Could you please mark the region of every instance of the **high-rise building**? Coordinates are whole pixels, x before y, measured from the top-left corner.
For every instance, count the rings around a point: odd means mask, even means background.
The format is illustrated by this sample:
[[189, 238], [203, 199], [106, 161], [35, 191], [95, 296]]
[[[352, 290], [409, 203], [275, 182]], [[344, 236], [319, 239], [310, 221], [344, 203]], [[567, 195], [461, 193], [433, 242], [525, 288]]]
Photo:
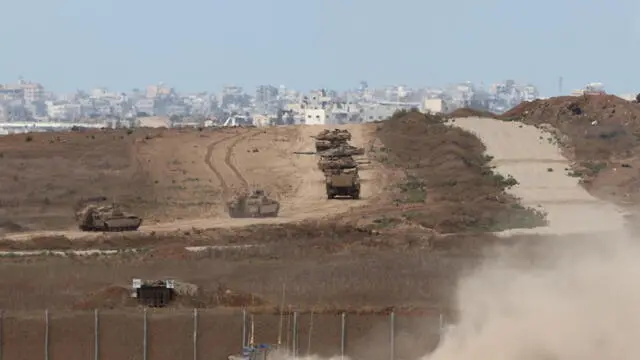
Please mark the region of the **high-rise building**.
[[256, 90], [255, 99], [256, 103], [260, 103], [264, 104], [269, 103], [278, 99], [279, 89], [274, 86], [268, 85], [259, 85]]

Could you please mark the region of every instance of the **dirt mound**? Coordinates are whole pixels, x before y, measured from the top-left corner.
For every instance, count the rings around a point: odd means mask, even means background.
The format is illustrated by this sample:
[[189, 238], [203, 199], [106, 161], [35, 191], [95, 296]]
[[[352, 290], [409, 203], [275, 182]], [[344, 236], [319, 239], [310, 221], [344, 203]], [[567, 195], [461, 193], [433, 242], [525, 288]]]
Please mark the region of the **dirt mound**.
[[112, 285], [95, 292], [91, 293], [84, 299], [79, 302], [75, 305], [76, 308], [81, 310], [102, 309], [110, 309], [136, 306], [136, 301], [130, 297], [131, 291], [123, 287]]
[[438, 232], [493, 231], [517, 227], [530, 227], [544, 224], [543, 216], [518, 205], [516, 199], [505, 193], [505, 189], [516, 183], [514, 179], [504, 177], [494, 173], [489, 166], [490, 157], [484, 155], [485, 147], [476, 136], [457, 127], [445, 124], [443, 117], [423, 114], [418, 112], [400, 112], [378, 127], [378, 136], [385, 147], [381, 151], [380, 162], [405, 170], [405, 180], [397, 184], [394, 202], [399, 205], [425, 205], [422, 209], [418, 208], [395, 215], [384, 215], [390, 220], [396, 215]]
[[549, 124], [568, 137], [569, 143], [565, 144], [573, 148], [577, 159], [598, 160], [608, 159], [612, 156], [628, 156], [632, 150], [638, 146], [636, 139], [640, 132], [640, 105], [623, 99], [613, 95], [585, 95], [581, 96], [565, 96], [522, 103], [498, 117], [504, 120], [516, 120], [534, 125]]
[[565, 96], [523, 103], [499, 116], [500, 120], [521, 121], [528, 124], [548, 127], [550, 131], [565, 149], [565, 155], [569, 158], [577, 161], [571, 176], [581, 177], [587, 189], [598, 196], [613, 200], [640, 200], [640, 187], [637, 180], [638, 176], [633, 168], [640, 166], [640, 144], [637, 140], [640, 136], [640, 105], [613, 95], [584, 95], [580, 96]]
[[8, 220], [4, 220], [0, 219], [0, 233], [7, 232], [19, 232], [27, 230], [22, 226], [12, 221]]
[[489, 117], [493, 118], [498, 116], [497, 115], [491, 112], [469, 108], [459, 108], [448, 114], [446, 114], [450, 117]]

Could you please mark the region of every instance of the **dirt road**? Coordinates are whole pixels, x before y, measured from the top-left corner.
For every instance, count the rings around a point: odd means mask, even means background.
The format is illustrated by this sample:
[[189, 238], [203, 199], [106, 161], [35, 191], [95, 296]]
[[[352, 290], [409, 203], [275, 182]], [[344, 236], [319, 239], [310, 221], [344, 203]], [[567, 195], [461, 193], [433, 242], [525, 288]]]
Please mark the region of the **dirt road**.
[[522, 199], [522, 205], [542, 209], [548, 213], [549, 226], [544, 228], [507, 230], [503, 235], [510, 235], [516, 233], [548, 233], [556, 234], [587, 233], [623, 230], [623, 220], [621, 211], [612, 204], [599, 200], [591, 195], [578, 183], [578, 179], [568, 175], [569, 161], [561, 155], [560, 149], [555, 145], [550, 135], [535, 127], [515, 122], [502, 121], [489, 118], [468, 117], [455, 119], [454, 124], [477, 135], [485, 143], [488, 154], [494, 157], [493, 162], [498, 172], [504, 175], [511, 174], [520, 184], [511, 189], [512, 194]]
[[[200, 216], [159, 222], [145, 221], [138, 231], [146, 233], [184, 230], [193, 228], [238, 227], [256, 224], [281, 223], [334, 216], [353, 208], [363, 206], [385, 186], [375, 167], [361, 171], [362, 191], [360, 200], [326, 200], [323, 174], [317, 167], [317, 157], [313, 155], [294, 155], [293, 151], [313, 151], [315, 146], [311, 137], [325, 127], [319, 126], [289, 126], [264, 128], [232, 129], [203, 146], [195, 144], [189, 152], [183, 152], [182, 157], [173, 161], [189, 165], [180, 171], [198, 174], [198, 178], [188, 178], [183, 181], [206, 183], [209, 190], [204, 191], [202, 185], [192, 189], [196, 197], [199, 190], [203, 197], [210, 198], [197, 210]], [[223, 202], [237, 192], [260, 188], [281, 201], [280, 215], [275, 218], [249, 219], [231, 219], [225, 211]], [[65, 231], [40, 231], [6, 234], [4, 239], [23, 240], [35, 237], [60, 235], [75, 239], [99, 236], [103, 233], [87, 233], [72, 229]], [[351, 145], [366, 146], [372, 138], [373, 128], [365, 125], [344, 125], [335, 127], [347, 129], [352, 133]], [[190, 192], [185, 185], [175, 190], [177, 194]], [[203, 169], [207, 170], [209, 175], [203, 173]], [[152, 148], [144, 153], [153, 152]], [[158, 179], [164, 174], [157, 174]], [[157, 139], [161, 142], [168, 139]]]

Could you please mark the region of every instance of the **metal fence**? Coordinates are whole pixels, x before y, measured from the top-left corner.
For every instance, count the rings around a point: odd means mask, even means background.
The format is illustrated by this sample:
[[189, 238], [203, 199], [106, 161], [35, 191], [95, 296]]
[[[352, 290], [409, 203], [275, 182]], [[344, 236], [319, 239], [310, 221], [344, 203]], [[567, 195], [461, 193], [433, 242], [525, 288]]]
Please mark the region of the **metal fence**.
[[332, 314], [319, 314], [294, 312], [280, 315], [252, 314], [245, 310], [239, 311], [143, 309], [139, 311], [96, 310], [92, 312], [64, 312], [24, 313], [0, 312], [0, 360], [28, 359], [61, 360], [87, 359], [91, 360], [130, 359], [152, 360], [199, 359], [226, 359], [228, 355], [241, 353], [243, 347], [249, 344], [270, 344], [284, 350], [293, 357], [311, 355], [390, 360], [404, 359], [423, 355], [437, 344], [443, 325], [442, 316], [390, 313], [382, 315], [368, 315], [344, 313]]

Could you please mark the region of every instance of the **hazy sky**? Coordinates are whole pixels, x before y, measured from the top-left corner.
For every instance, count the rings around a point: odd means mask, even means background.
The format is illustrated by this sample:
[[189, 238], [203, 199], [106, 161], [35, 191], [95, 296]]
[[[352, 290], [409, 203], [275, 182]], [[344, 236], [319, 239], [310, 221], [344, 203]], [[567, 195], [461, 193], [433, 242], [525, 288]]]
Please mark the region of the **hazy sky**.
[[640, 0], [541, 0], [535, 1], [513, 0], [325, 0], [319, 1], [297, 0], [101, 0], [5, 0], [2, 5], [2, 35], [0, 39], [0, 82], [14, 82], [19, 76], [40, 82], [51, 90], [62, 91], [103, 86], [124, 91], [162, 81], [185, 91], [216, 90], [226, 83], [236, 83], [251, 91], [258, 84], [281, 84], [302, 90], [323, 87], [342, 89], [356, 87], [360, 80], [367, 80], [372, 87], [401, 83], [411, 86], [438, 86], [466, 80], [489, 83], [509, 78], [535, 84], [546, 95], [556, 95], [559, 76], [563, 76], [565, 93], [588, 82], [602, 81], [609, 92], [625, 93], [639, 91], [638, 66], [640, 59]]

